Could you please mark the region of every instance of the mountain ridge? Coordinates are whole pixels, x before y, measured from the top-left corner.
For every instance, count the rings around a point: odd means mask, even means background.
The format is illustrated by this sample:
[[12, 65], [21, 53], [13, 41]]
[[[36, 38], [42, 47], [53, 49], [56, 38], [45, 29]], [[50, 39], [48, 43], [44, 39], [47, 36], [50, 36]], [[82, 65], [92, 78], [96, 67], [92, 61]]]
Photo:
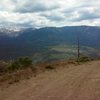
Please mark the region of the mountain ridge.
[[[100, 27], [98, 26], [67, 26], [65, 27], [46, 27], [37, 29], [31, 28], [24, 29], [24, 30], [18, 33], [19, 34], [18, 36], [14, 36], [12, 37], [7, 35], [1, 36], [0, 37], [0, 58], [10, 58], [9, 56], [11, 56], [11, 58], [14, 58], [21, 56], [30, 56], [39, 53], [39, 55], [44, 56], [40, 54], [46, 52], [50, 53], [51, 52], [49, 48], [54, 46], [66, 44], [67, 45], [77, 45], [77, 36], [79, 35], [80, 42], [80, 46], [84, 46], [94, 48], [98, 50], [100, 50], [100, 33]], [[51, 51], [54, 52], [56, 51]], [[47, 55], [46, 53], [45, 55]]]

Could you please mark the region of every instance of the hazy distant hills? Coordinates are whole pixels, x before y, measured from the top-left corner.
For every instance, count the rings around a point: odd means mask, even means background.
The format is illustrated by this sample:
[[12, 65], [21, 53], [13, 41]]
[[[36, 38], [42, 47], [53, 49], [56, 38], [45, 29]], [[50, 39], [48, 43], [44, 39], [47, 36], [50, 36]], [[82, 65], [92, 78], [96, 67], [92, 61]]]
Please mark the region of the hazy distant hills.
[[[81, 47], [88, 47], [93, 48], [92, 51], [94, 54], [93, 53], [92, 57], [95, 53], [95, 56], [99, 57], [100, 43], [100, 27], [92, 26], [65, 26], [67, 27], [62, 27], [58, 28], [54, 27], [48, 27], [37, 29], [29, 28], [21, 30], [15, 31], [10, 31], [10, 34], [7, 34], [5, 29], [5, 31], [0, 30], [0, 58], [3, 59], [10, 59], [15, 58], [21, 56], [31, 56], [35, 59], [34, 57], [36, 56], [36, 58], [41, 59], [42, 59], [41, 55], [42, 56], [46, 59], [48, 58], [48, 54], [56, 54], [62, 53], [64, 52], [59, 52], [53, 49], [52, 51], [52, 47], [62, 45], [76, 46], [77, 44], [77, 36], [79, 36], [80, 42]], [[95, 52], [95, 50], [97, 50], [96, 53]], [[17, 32], [17, 36], [16, 34]], [[38, 56], [39, 54], [39, 58]], [[7, 31], [8, 33], [8, 30]]]
[[37, 30], [28, 29], [25, 31], [20, 35], [19, 35], [18, 39], [20, 40], [24, 40], [26, 42], [36, 42], [37, 44], [40, 43], [38, 44], [42, 43], [40, 44], [44, 43], [42, 44], [46, 43], [48, 44], [48, 43], [52, 44], [50, 43], [55, 44], [63, 43], [72, 44], [76, 44], [77, 42], [77, 35], [79, 35], [80, 41], [83, 45], [92, 46], [98, 48], [99, 48], [100, 44], [99, 41], [100, 43], [100, 27], [96, 27], [82, 26], [72, 26], [74, 27], [70, 27], [54, 28], [56, 27], [47, 28], [35, 29]]

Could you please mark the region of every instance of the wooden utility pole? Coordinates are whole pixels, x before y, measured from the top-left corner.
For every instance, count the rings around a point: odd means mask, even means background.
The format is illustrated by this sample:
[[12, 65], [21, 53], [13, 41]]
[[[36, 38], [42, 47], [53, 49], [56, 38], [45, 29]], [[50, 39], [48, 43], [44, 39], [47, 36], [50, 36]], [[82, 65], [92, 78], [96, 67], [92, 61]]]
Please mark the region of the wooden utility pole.
[[79, 64], [80, 52], [80, 42], [79, 33], [77, 33], [77, 61]]

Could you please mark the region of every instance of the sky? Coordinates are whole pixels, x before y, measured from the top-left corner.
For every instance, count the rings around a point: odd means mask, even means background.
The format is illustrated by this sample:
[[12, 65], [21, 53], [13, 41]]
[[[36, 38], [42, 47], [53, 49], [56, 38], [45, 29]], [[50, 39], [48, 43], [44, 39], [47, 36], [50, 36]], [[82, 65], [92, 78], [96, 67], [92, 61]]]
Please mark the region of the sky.
[[0, 0], [0, 26], [15, 26], [32, 27], [55, 27], [68, 26], [87, 25], [96, 26], [100, 26], [100, 0]]

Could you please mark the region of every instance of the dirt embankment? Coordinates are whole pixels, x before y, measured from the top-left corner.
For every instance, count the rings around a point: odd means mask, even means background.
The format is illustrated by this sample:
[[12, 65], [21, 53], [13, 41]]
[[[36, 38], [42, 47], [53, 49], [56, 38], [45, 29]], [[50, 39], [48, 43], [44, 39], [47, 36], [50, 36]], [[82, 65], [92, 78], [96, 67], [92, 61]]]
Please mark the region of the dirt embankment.
[[40, 74], [36, 77], [34, 78], [33, 76], [31, 79], [27, 80], [20, 81], [19, 83], [14, 84], [7, 88], [1, 89], [0, 92], [0, 100], [100, 100], [100, 61], [94, 61], [92, 62], [86, 63], [82, 65], [74, 66], [76, 65], [65, 65], [64, 67], [60, 67], [60, 68], [53, 71], [45, 71], [45, 72]]

